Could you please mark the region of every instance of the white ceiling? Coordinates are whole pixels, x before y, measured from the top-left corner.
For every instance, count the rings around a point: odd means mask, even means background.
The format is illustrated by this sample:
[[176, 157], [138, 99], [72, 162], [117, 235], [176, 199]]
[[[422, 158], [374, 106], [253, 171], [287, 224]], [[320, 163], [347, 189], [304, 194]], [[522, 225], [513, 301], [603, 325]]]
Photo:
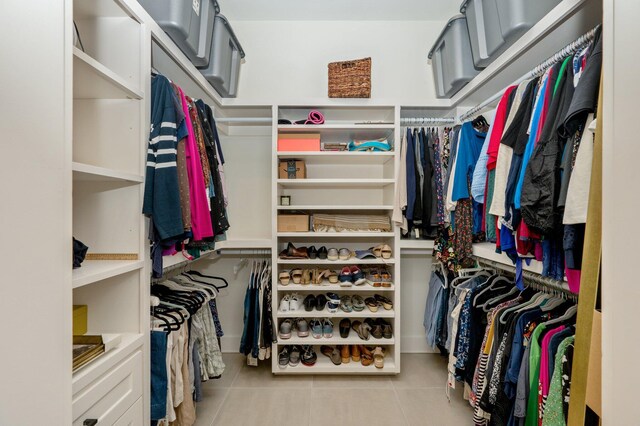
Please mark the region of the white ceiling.
[[458, 13], [462, 0], [217, 0], [221, 8], [221, 13], [231, 20], [266, 20], [270, 21], [285, 20], [349, 20], [396, 20], [443, 21]]

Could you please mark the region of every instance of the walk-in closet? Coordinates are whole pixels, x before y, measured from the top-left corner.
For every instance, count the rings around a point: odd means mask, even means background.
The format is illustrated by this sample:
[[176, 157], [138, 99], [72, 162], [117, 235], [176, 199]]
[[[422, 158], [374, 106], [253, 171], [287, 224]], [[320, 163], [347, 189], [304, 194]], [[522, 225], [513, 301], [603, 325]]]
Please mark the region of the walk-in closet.
[[6, 320], [0, 392], [0, 425], [199, 426], [369, 424], [421, 426], [496, 425], [638, 425], [634, 394], [640, 348], [632, 333], [640, 321], [635, 284], [639, 167], [634, 122], [640, 93], [638, 51], [640, 4], [627, 0], [324, 0], [33, 0], [3, 2], [1, 56], [3, 157], [0, 218], [5, 227], [1, 255], [4, 280], [0, 308]]

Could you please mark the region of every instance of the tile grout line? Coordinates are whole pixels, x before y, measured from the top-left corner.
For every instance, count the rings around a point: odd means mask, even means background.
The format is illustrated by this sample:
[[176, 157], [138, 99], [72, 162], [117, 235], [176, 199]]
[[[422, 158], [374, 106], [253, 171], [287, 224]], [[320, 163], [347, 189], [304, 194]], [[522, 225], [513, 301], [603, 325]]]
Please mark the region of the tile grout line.
[[220, 405], [216, 411], [215, 414], [212, 419], [210, 426], [214, 426], [216, 420], [218, 416], [221, 412], [228, 397], [232, 389], [232, 388], [228, 387], [230, 388], [226, 388], [226, 392], [224, 397]]
[[409, 426], [409, 423], [407, 415], [401, 403], [399, 395], [398, 395], [396, 387], [394, 387], [393, 382], [391, 387], [395, 396], [396, 400], [396, 401], [405, 421], [405, 425]]

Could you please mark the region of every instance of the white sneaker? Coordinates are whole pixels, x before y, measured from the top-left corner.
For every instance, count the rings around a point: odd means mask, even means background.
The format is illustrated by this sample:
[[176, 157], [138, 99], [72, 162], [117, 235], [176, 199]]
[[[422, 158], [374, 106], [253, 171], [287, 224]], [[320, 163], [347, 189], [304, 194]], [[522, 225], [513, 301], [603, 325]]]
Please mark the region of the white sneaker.
[[295, 311], [299, 310], [301, 303], [302, 298], [299, 294], [295, 293], [294, 293], [290, 295], [289, 304], [289, 311]]
[[290, 297], [287, 293], [281, 300], [279, 307], [279, 311], [282, 312], [288, 312], [290, 309]]

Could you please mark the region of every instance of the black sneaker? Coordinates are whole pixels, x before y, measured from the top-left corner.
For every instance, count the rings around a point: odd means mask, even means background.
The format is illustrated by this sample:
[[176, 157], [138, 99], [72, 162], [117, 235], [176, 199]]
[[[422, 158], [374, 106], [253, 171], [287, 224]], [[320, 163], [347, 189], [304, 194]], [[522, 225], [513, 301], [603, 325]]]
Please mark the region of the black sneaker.
[[300, 351], [299, 347], [294, 345], [291, 349], [289, 359], [289, 365], [293, 367], [295, 367], [299, 364], [300, 360]]
[[281, 369], [285, 369], [289, 363], [290, 359], [289, 351], [289, 347], [285, 345], [279, 353], [278, 358], [279, 368]]
[[316, 297], [316, 308], [318, 311], [322, 311], [324, 310], [328, 300], [324, 294], [321, 294]]
[[318, 252], [315, 247], [316, 246], [312, 246], [308, 248], [308, 254], [310, 259], [316, 259], [318, 254]]
[[302, 347], [302, 351], [301, 360], [302, 364], [306, 366], [312, 366], [316, 363], [317, 359], [317, 355], [311, 345], [303, 345]]
[[317, 254], [318, 258], [322, 260], [326, 260], [327, 258], [328, 251], [326, 247], [324, 246], [323, 246], [319, 248]]
[[313, 295], [308, 295], [304, 300], [303, 302], [305, 310], [305, 311], [309, 312], [313, 310], [317, 303], [316, 297]]

